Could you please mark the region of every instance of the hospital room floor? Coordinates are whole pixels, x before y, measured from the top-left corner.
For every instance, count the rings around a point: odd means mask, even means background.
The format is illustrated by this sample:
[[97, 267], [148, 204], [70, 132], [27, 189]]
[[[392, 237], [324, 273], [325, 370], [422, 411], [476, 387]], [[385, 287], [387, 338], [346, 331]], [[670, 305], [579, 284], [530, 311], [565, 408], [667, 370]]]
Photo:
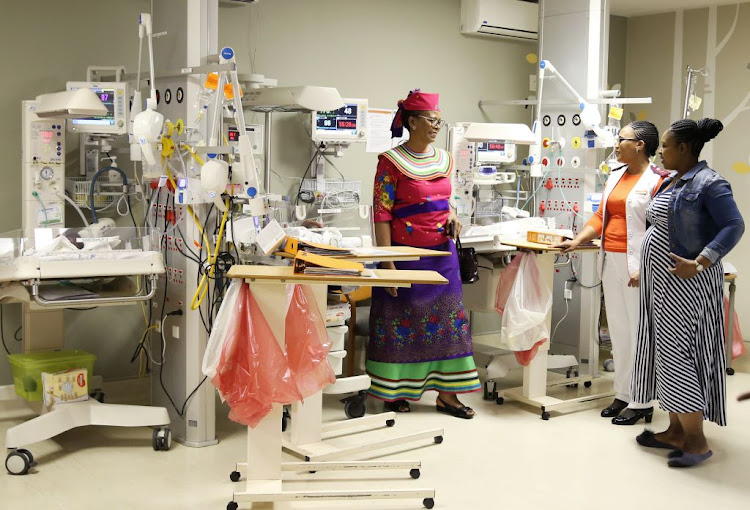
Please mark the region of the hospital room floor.
[[[478, 412], [474, 420], [461, 420], [434, 412], [434, 393], [429, 394], [407, 414], [397, 416], [396, 427], [336, 438], [334, 443], [343, 445], [429, 428], [444, 427], [444, 442], [438, 446], [429, 441], [386, 452], [388, 460], [422, 460], [422, 477], [416, 481], [399, 471], [346, 474], [346, 481], [338, 481], [333, 473], [300, 474], [284, 485], [288, 489], [425, 488], [436, 488], [435, 509], [580, 509], [683, 508], [747, 509], [750, 499], [750, 402], [737, 403], [737, 395], [750, 389], [750, 373], [740, 373], [728, 378], [729, 425], [723, 430], [711, 423], [705, 427], [715, 456], [698, 468], [679, 470], [666, 467], [666, 451], [640, 448], [633, 439], [644, 426], [616, 427], [598, 414], [607, 401], [588, 404], [578, 411], [553, 415], [549, 421], [540, 420], [538, 412], [511, 400], [500, 406], [483, 400], [480, 392], [463, 399]], [[151, 430], [92, 427], [74, 430], [30, 447], [39, 463], [26, 477], [0, 473], [0, 509], [38, 508], [74, 510], [105, 509], [224, 509], [234, 490], [242, 490], [243, 482], [231, 483], [228, 475], [245, 456], [245, 428], [227, 420], [227, 409], [220, 405], [217, 415], [218, 445], [196, 450], [175, 443], [169, 453], [151, 450]], [[277, 504], [275, 508], [378, 509], [422, 509], [420, 500], [305, 502]], [[146, 386], [138, 381], [112, 384], [106, 388], [109, 403], [134, 403], [132, 394], [146, 395]], [[32, 416], [22, 403], [0, 402], [0, 438], [6, 429]], [[335, 398], [325, 398], [324, 420], [344, 419], [342, 407]], [[668, 416], [657, 409], [652, 425], [657, 431], [666, 427]], [[598, 380], [593, 388], [611, 389], [610, 381]], [[502, 384], [516, 384], [519, 378], [512, 373]], [[562, 389], [572, 395], [578, 390]]]

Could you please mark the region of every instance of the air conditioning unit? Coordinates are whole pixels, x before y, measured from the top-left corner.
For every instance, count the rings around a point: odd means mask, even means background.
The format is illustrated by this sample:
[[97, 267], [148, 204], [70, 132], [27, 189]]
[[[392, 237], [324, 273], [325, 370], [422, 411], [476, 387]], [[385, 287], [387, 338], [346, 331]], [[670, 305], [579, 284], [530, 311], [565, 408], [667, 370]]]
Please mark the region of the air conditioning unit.
[[538, 18], [538, 0], [461, 0], [461, 23], [460, 30], [462, 34], [492, 37], [502, 37], [520, 40], [537, 40], [539, 23]]

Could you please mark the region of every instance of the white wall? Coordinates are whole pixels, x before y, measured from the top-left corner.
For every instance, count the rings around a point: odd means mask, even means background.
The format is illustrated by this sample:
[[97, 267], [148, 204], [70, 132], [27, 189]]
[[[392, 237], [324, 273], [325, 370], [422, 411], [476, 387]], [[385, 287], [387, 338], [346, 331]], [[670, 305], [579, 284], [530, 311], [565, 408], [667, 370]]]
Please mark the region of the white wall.
[[[536, 72], [536, 67], [525, 60], [525, 55], [536, 51], [536, 44], [496, 39], [469, 38], [459, 34], [460, 0], [263, 0], [255, 6], [220, 3], [220, 44], [234, 46], [242, 72], [251, 71], [251, 55], [256, 56], [252, 71], [278, 79], [281, 85], [311, 84], [337, 87], [344, 97], [368, 97], [372, 106], [391, 108], [413, 87], [440, 93], [444, 117], [448, 121], [483, 121], [527, 122], [530, 114], [520, 107], [493, 107], [483, 114], [478, 107], [479, 99], [514, 99], [528, 96], [528, 75]], [[137, 64], [137, 13], [150, 11], [149, 0], [29, 0], [21, 2], [4, 2], [0, 28], [0, 62], [6, 70], [0, 105], [0, 152], [4, 157], [0, 170], [1, 232], [20, 227], [20, 102], [46, 92], [62, 90], [67, 80], [84, 80], [86, 65], [125, 65], [131, 72]], [[90, 350], [98, 355], [96, 371], [108, 378], [131, 377], [137, 370], [128, 362], [144, 326], [138, 306], [66, 313], [66, 346]], [[300, 177], [311, 156], [309, 137], [305, 130], [309, 117], [301, 119], [295, 114], [279, 114], [275, 117], [273, 170], [284, 177]], [[350, 149], [337, 165], [349, 179], [362, 179], [365, 202], [370, 203], [376, 156], [359, 147]], [[13, 352], [21, 347], [11, 338], [19, 323], [19, 305], [4, 305], [6, 341]], [[68, 173], [77, 169], [77, 142], [68, 135]], [[274, 190], [287, 192], [295, 181], [275, 177]], [[0, 359], [0, 384], [10, 380], [8, 363]], [[159, 19], [154, 19], [154, 31], [159, 31]], [[69, 209], [68, 216], [74, 222], [74, 214]]]
[[[242, 69], [248, 70], [254, 54], [253, 71], [279, 80], [280, 85], [316, 85], [336, 87], [343, 97], [367, 98], [372, 107], [391, 108], [413, 88], [440, 93], [443, 116], [448, 122], [467, 121], [528, 122], [529, 114], [521, 107], [490, 107], [483, 113], [478, 107], [479, 99], [520, 99], [528, 96], [528, 75], [536, 72], [536, 67], [525, 60], [527, 53], [536, 52], [536, 43], [468, 37], [459, 34], [460, 0], [315, 0], [265, 0], [252, 6], [225, 7], [220, 10], [220, 45], [234, 46]], [[311, 157], [309, 135], [309, 115], [277, 114], [274, 119], [277, 127], [272, 137], [275, 148], [272, 168], [281, 175], [301, 177]], [[365, 152], [363, 145], [351, 147], [336, 165], [348, 179], [361, 180], [364, 199], [370, 204], [377, 155]], [[274, 178], [274, 190], [288, 192], [294, 181]], [[256, 120], [263, 123], [260, 114]]]

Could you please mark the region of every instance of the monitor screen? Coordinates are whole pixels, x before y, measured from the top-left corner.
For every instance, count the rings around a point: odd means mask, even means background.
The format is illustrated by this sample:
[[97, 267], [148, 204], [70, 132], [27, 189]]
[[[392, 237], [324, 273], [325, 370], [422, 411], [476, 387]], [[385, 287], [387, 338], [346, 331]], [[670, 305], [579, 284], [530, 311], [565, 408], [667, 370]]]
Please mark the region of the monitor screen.
[[338, 110], [316, 112], [316, 130], [326, 133], [332, 133], [347, 134], [357, 137], [358, 121], [358, 104], [347, 104]]
[[104, 116], [97, 116], [93, 117], [72, 119], [73, 125], [78, 126], [82, 125], [97, 126], [115, 126], [115, 89], [103, 88], [92, 88], [91, 90], [95, 92], [107, 109], [107, 114]]
[[490, 141], [488, 142], [481, 142], [477, 143], [477, 151], [482, 152], [500, 152], [505, 153], [505, 143], [496, 141]]

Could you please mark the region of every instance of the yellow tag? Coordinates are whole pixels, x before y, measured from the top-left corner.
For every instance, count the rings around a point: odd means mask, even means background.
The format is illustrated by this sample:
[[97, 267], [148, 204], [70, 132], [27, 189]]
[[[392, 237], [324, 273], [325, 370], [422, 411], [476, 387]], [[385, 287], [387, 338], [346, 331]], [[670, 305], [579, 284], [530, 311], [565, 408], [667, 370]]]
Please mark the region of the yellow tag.
[[610, 169], [608, 165], [604, 163], [601, 163], [599, 167], [599, 170], [604, 174], [608, 174], [610, 171]]
[[[234, 98], [234, 92], [233, 87], [231, 83], [228, 83], [224, 85], [224, 90], [225, 98], [228, 100], [233, 100]], [[244, 95], [242, 90], [240, 86], [240, 97], [241, 99]]]
[[624, 112], [623, 108], [612, 106], [611, 106], [609, 110], [609, 112], [608, 117], [617, 120], [621, 120]]
[[579, 136], [578, 138], [577, 136], [572, 139], [571, 144], [572, 148], [576, 149], [580, 148], [581, 144], [581, 140]]
[[204, 84], [204, 87], [213, 90], [217, 90], [218, 86], [219, 78], [219, 73], [213, 72], [208, 74], [207, 78]]

